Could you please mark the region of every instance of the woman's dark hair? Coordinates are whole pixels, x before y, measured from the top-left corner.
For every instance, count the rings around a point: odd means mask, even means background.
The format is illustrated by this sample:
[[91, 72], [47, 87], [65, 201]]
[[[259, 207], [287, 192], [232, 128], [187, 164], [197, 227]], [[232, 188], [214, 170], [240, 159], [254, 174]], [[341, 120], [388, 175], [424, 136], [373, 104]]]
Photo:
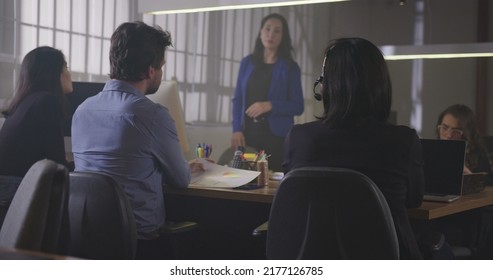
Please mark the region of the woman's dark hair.
[[[288, 25], [286, 19], [282, 15], [275, 13], [266, 16], [262, 19], [261, 24], [261, 29], [263, 28], [266, 22], [270, 19], [277, 19], [281, 21], [282, 25], [282, 38], [279, 46], [278, 53], [278, 57], [285, 59], [289, 61], [293, 61], [292, 52], [293, 48]], [[256, 39], [253, 53], [253, 57], [254, 63], [263, 63], [264, 59], [264, 47], [261, 40], [260, 35], [260, 30]]]
[[168, 32], [164, 31], [159, 27], [150, 27], [141, 21], [124, 23], [119, 26], [113, 34], [111, 38], [110, 55], [110, 78], [127, 81], [140, 81], [144, 79], [150, 65], [156, 69], [160, 68], [163, 61], [165, 52], [167, 47], [172, 45], [171, 36]]
[[59, 50], [46, 46], [42, 46], [34, 49], [27, 54], [22, 61], [20, 73], [14, 97], [8, 108], [4, 113], [6, 115], [12, 114], [27, 95], [42, 91], [50, 92], [57, 97], [63, 112], [65, 112], [64, 106], [65, 102], [61, 82], [61, 74], [66, 63], [63, 53]]
[[324, 102], [324, 115], [320, 119], [331, 126], [347, 125], [352, 126], [362, 126], [370, 119], [386, 122], [390, 113], [392, 94], [391, 82], [386, 62], [380, 50], [373, 44], [367, 40], [360, 38], [340, 38], [330, 42], [325, 51], [325, 64], [323, 68], [322, 94]]
[[[455, 104], [445, 109], [439, 116], [437, 122], [437, 126], [442, 124], [443, 118], [447, 115], [451, 115], [458, 120], [459, 124], [459, 128], [463, 131], [462, 139], [467, 141], [466, 161], [465, 165], [471, 170], [473, 170], [477, 167], [479, 158], [479, 153], [484, 149], [478, 129], [475, 115], [471, 109], [465, 105], [459, 104]], [[439, 132], [437, 128], [437, 136], [439, 139]]]

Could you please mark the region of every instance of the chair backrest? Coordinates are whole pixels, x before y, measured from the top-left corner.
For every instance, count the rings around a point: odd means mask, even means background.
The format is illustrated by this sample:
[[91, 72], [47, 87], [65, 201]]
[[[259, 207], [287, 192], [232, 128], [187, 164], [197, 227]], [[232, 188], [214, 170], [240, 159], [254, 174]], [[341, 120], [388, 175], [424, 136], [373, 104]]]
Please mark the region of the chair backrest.
[[368, 177], [361, 173], [349, 169], [322, 167], [305, 167], [290, 171], [281, 182], [271, 208], [267, 237], [267, 258], [272, 259], [398, 259], [399, 255], [398, 241], [392, 217], [386, 201], [379, 189]]
[[68, 211], [69, 215], [69, 221], [70, 241], [67, 255], [90, 259], [134, 259], [137, 243], [136, 227], [131, 205], [121, 185], [112, 177], [103, 173], [89, 172], [70, 172], [70, 187]]
[[30, 168], [22, 180], [16, 192], [7, 212], [3, 225], [0, 231], [0, 246], [14, 248], [51, 253], [64, 253], [63, 244], [59, 241], [64, 239], [63, 235], [62, 226], [66, 211], [68, 187], [68, 170], [62, 165], [58, 164], [53, 161], [45, 159], [37, 162]]

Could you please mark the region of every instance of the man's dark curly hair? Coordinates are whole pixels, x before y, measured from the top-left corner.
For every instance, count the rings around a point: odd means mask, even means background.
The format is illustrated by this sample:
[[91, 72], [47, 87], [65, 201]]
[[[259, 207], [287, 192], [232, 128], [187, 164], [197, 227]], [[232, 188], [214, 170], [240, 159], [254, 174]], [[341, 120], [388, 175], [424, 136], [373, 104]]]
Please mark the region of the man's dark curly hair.
[[110, 55], [110, 78], [119, 80], [130, 81], [140, 81], [144, 79], [150, 65], [156, 69], [160, 68], [163, 61], [165, 52], [168, 46], [172, 46], [171, 36], [168, 31], [163, 31], [159, 26], [155, 27], [149, 26], [141, 21], [122, 23], [113, 34], [111, 38]]

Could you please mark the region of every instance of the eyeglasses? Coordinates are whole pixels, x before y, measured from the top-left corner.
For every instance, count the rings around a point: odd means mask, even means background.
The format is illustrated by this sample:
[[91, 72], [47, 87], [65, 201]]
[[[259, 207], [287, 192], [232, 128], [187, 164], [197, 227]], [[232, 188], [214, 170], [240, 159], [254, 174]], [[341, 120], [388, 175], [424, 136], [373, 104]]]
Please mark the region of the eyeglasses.
[[442, 124], [440, 125], [438, 125], [437, 128], [439, 130], [440, 134], [445, 134], [450, 132], [450, 135], [453, 137], [460, 137], [462, 136], [464, 132], [460, 129], [456, 128], [452, 128], [446, 125]]

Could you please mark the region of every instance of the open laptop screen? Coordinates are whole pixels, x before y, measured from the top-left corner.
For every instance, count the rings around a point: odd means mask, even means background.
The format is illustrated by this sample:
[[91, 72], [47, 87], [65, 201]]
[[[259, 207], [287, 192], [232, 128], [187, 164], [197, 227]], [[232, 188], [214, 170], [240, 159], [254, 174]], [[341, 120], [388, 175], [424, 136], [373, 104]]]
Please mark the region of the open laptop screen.
[[466, 142], [458, 140], [456, 140], [421, 139], [424, 163], [425, 190], [425, 194], [442, 195], [456, 195], [460, 196], [462, 192], [463, 172], [465, 156]]

